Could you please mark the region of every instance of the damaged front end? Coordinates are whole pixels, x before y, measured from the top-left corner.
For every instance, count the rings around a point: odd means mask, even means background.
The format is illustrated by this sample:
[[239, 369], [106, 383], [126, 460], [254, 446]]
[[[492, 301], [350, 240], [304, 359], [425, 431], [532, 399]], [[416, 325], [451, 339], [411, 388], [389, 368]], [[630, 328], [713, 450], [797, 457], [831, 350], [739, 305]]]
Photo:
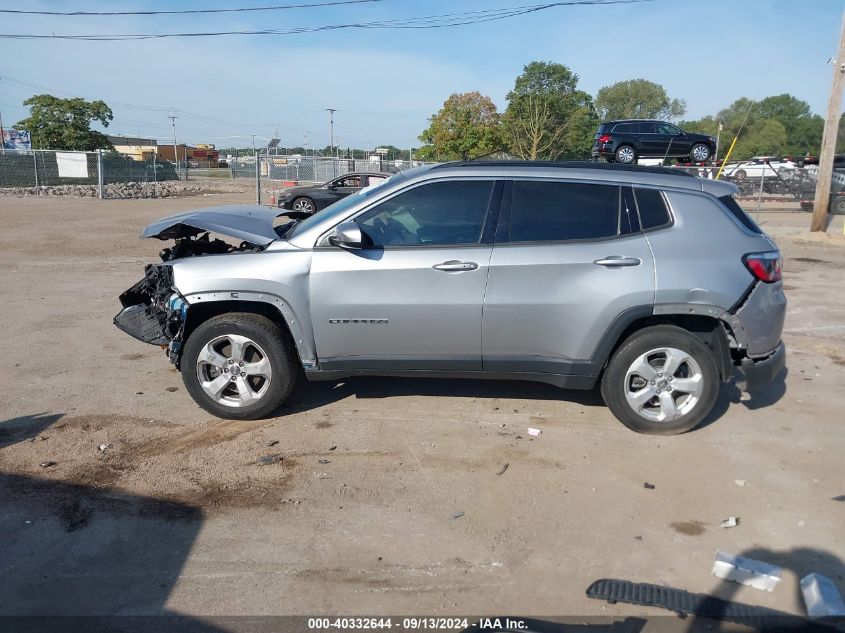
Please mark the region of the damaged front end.
[[188, 305], [183, 298], [174, 287], [172, 266], [164, 264], [151, 264], [146, 266], [144, 278], [120, 295], [119, 300], [124, 307], [114, 318], [114, 324], [120, 329], [138, 340], [165, 348], [172, 362], [177, 363], [181, 348], [181, 342]]

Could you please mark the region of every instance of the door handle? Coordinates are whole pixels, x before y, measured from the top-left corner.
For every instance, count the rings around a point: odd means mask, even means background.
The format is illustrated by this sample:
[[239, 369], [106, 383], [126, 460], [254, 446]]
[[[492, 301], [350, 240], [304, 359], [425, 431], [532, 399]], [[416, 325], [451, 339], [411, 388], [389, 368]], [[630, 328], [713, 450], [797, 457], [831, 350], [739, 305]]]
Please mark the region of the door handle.
[[451, 260], [434, 265], [433, 268], [440, 271], [450, 272], [467, 271], [475, 270], [478, 268], [478, 264], [474, 262], [465, 262], [454, 260]]
[[627, 257], [616, 255], [611, 255], [599, 260], [595, 260], [593, 264], [609, 267], [624, 267], [641, 265], [642, 261], [638, 258], [632, 257]]

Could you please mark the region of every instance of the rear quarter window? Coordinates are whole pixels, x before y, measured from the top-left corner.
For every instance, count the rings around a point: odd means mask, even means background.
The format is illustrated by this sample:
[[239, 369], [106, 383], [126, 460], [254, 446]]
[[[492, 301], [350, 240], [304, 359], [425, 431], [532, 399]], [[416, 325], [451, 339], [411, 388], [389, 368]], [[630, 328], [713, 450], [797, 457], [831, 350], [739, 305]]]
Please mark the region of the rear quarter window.
[[613, 132], [622, 134], [625, 133], [630, 133], [634, 131], [634, 125], [630, 123], [621, 123], [623, 124], [618, 124], [613, 128]]
[[671, 217], [662, 192], [656, 189], [635, 188], [635, 192], [636, 202], [639, 214], [640, 225], [643, 231], [668, 225], [671, 221]]
[[733, 197], [734, 196], [727, 195], [719, 197], [719, 200], [738, 221], [751, 231], [762, 235], [763, 232], [753, 219], [744, 211]]

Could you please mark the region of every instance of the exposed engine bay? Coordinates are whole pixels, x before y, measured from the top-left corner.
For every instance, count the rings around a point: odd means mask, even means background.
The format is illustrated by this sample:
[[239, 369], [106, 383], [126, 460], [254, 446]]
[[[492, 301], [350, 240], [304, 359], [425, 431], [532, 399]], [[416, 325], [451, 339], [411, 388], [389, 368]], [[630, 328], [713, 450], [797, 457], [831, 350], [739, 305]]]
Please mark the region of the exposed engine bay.
[[206, 232], [196, 237], [191, 236], [176, 238], [174, 246], [162, 249], [159, 254], [160, 258], [165, 262], [187, 257], [215, 254], [225, 254], [237, 252], [258, 252], [264, 248], [243, 240], [238, 246], [234, 246], [223, 240], [210, 238], [210, 234]]

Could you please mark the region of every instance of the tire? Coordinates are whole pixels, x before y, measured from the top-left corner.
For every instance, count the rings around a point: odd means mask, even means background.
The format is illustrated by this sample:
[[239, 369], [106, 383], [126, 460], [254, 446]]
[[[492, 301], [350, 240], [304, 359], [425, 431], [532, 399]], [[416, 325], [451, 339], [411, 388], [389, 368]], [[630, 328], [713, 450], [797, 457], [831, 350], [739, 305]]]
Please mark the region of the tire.
[[830, 205], [830, 213], [834, 215], [845, 215], [845, 197], [837, 196]]
[[[657, 325], [634, 332], [614, 353], [602, 378], [601, 392], [605, 402], [615, 417], [630, 429], [640, 433], [666, 435], [683, 433], [697, 426], [712, 410], [719, 392], [719, 372], [714, 354], [701, 339], [679, 327], [668, 325]], [[670, 357], [676, 367], [670, 379], [662, 370]], [[684, 388], [678, 388], [683, 380]]]
[[316, 211], [316, 205], [313, 200], [307, 197], [300, 197], [292, 201], [291, 208], [292, 210], [313, 215]]
[[[295, 351], [289, 337], [272, 321], [260, 315], [234, 312], [214, 317], [203, 323], [192, 332], [185, 345], [181, 366], [183, 381], [187, 390], [197, 404], [210, 413], [221, 418], [248, 420], [266, 417], [276, 410], [288, 397], [296, 381], [298, 370]], [[231, 379], [231, 366], [240, 367], [242, 372], [237, 378]], [[234, 348], [233, 343], [240, 343], [240, 353]], [[219, 389], [218, 396], [211, 394]], [[254, 373], [250, 373], [249, 367], [254, 368]]]
[[690, 157], [694, 163], [705, 163], [710, 160], [711, 155], [710, 148], [706, 145], [702, 143], [695, 143], [690, 150]]
[[742, 169], [737, 169], [732, 175], [733, 178], [737, 180], [744, 180], [748, 177], [746, 171]]
[[632, 146], [628, 145], [621, 145], [616, 151], [614, 155], [614, 162], [625, 164], [633, 164], [636, 160], [636, 152]]

